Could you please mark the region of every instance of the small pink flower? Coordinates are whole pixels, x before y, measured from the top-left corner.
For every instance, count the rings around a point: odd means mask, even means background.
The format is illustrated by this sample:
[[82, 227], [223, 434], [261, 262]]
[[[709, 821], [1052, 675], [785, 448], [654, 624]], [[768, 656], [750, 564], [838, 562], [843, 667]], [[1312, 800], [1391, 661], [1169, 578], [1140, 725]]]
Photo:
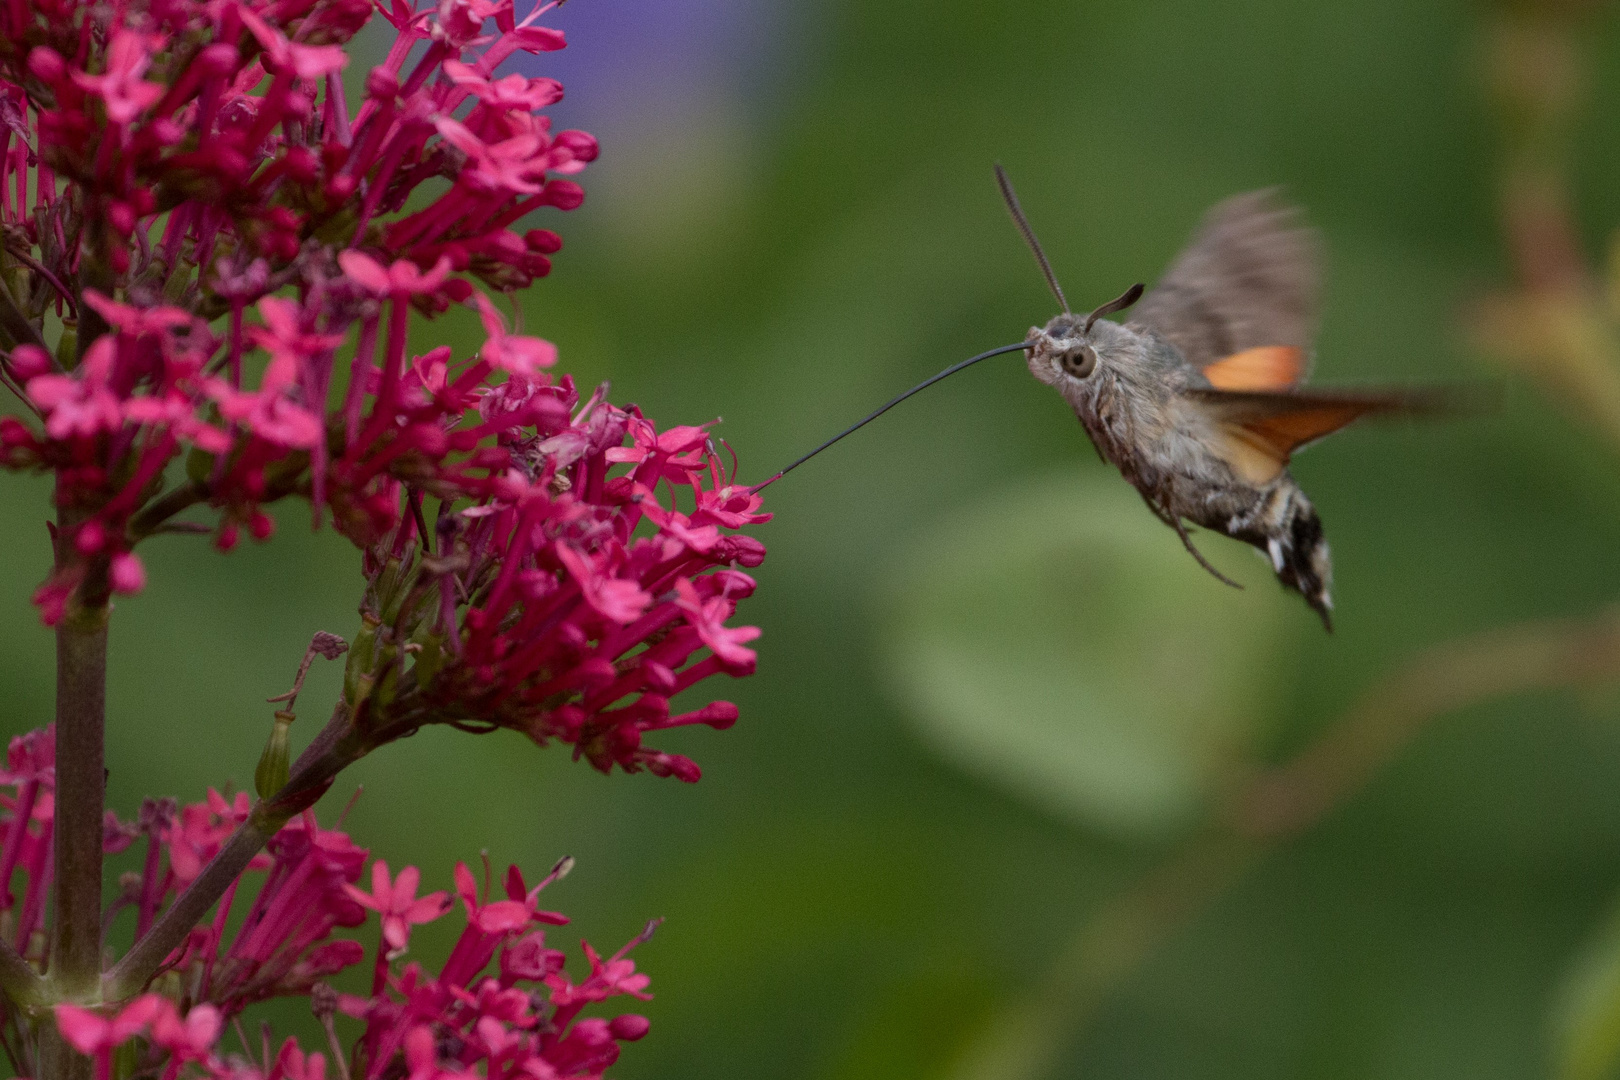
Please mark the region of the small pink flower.
[[645, 515], [664, 532], [695, 552], [705, 554], [713, 550], [721, 540], [719, 528], [712, 524], [697, 526], [686, 515], [674, 510], [666, 511], [658, 505], [652, 492], [644, 487], [639, 486], [636, 490], [641, 497], [640, 507]]
[[342, 70], [348, 64], [348, 56], [340, 45], [311, 46], [294, 43], [243, 3], [236, 8], [238, 15], [247, 26], [264, 49], [269, 61], [265, 66], [273, 70], [289, 70], [302, 79], [311, 80]]
[[487, 362], [500, 369], [520, 375], [532, 375], [536, 369], [553, 366], [557, 360], [557, 347], [544, 339], [508, 334], [504, 320], [490, 299], [481, 292], [473, 295], [489, 340], [479, 353]]
[[179, 1061], [203, 1061], [209, 1057], [222, 1029], [223, 1019], [218, 1009], [210, 1004], [195, 1005], [182, 1020], [171, 1003], [165, 1000], [152, 1025], [152, 1040], [167, 1050]]
[[485, 79], [471, 66], [452, 60], [444, 62], [443, 69], [453, 82], [475, 95], [481, 102], [493, 108], [506, 109], [518, 108], [530, 111], [536, 110], [561, 100], [563, 96], [563, 86], [554, 79], [544, 78], [529, 79], [517, 73], [493, 80]]
[[446, 279], [450, 271], [450, 260], [442, 255], [431, 269], [424, 273], [415, 262], [403, 259], [396, 261], [386, 268], [369, 256], [357, 250], [350, 249], [339, 253], [338, 261], [346, 276], [377, 296], [426, 294], [434, 292]]
[[320, 441], [322, 435], [321, 420], [314, 414], [289, 400], [283, 393], [292, 386], [295, 374], [295, 364], [289, 357], [276, 357], [268, 363], [259, 391], [237, 391], [221, 380], [210, 382], [210, 392], [225, 419], [237, 423], [270, 442], [292, 448], [311, 448]]
[[743, 643], [758, 638], [762, 632], [756, 627], [727, 628], [722, 624], [732, 613], [735, 604], [722, 595], [702, 601], [691, 581], [683, 578], [676, 582], [677, 604], [688, 616], [702, 640], [720, 660], [731, 668], [753, 670], [758, 655], [752, 650], [743, 647]]
[[71, 1004], [60, 1004], [54, 1008], [59, 1030], [68, 1042], [85, 1055], [100, 1055], [108, 1052], [137, 1035], [144, 1032], [166, 1003], [158, 994], [148, 994], [137, 998], [109, 1020], [97, 1012]]
[[72, 73], [73, 81], [83, 89], [103, 97], [109, 121], [118, 125], [127, 125], [163, 96], [165, 88], [160, 84], [143, 81], [142, 77], [150, 66], [152, 55], [164, 42], [160, 36], [121, 29], [113, 34], [107, 50], [105, 74], [94, 76], [78, 71]]
[[531, 920], [531, 911], [526, 903], [513, 900], [502, 900], [480, 903], [475, 880], [465, 863], [457, 863], [454, 875], [457, 893], [467, 911], [470, 925], [482, 933], [489, 935], [507, 935], [527, 928]]
[[446, 116], [440, 116], [433, 121], [445, 141], [469, 156], [471, 167], [464, 175], [468, 181], [483, 189], [535, 195], [541, 191], [546, 162], [541, 139], [533, 135], [522, 135], [487, 144], [460, 122]]
[[372, 865], [372, 890], [369, 894], [351, 885], [345, 885], [345, 891], [357, 902], [381, 916], [383, 938], [392, 950], [403, 950], [407, 944], [411, 926], [431, 922], [447, 911], [452, 901], [448, 892], [436, 891], [420, 898], [415, 895], [420, 879], [420, 872], [413, 865], [403, 868], [395, 881], [390, 882], [388, 863], [379, 859]]
[[623, 624], [631, 623], [641, 615], [654, 599], [634, 581], [612, 576], [601, 571], [585, 556], [563, 544], [557, 548], [557, 557], [579, 585], [587, 602], [604, 617]]
[[122, 411], [119, 399], [109, 386], [116, 348], [113, 338], [103, 337], [91, 346], [75, 375], [44, 374], [29, 380], [26, 387], [29, 397], [46, 415], [46, 431], [54, 440], [93, 436], [101, 432], [115, 432], [122, 426]]

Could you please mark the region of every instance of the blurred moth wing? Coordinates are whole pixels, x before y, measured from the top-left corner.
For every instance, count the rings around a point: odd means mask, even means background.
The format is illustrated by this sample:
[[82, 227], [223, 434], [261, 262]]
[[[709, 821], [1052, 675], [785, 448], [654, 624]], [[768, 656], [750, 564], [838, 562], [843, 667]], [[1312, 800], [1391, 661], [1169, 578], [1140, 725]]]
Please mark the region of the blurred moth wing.
[[1423, 393], [1327, 391], [1277, 393], [1220, 389], [1190, 389], [1185, 396], [1199, 403], [1214, 422], [1223, 442], [1214, 449], [1248, 484], [1261, 485], [1272, 483], [1286, 468], [1293, 453], [1365, 416], [1381, 414], [1416, 414], [1435, 411], [1441, 406], [1437, 398]]

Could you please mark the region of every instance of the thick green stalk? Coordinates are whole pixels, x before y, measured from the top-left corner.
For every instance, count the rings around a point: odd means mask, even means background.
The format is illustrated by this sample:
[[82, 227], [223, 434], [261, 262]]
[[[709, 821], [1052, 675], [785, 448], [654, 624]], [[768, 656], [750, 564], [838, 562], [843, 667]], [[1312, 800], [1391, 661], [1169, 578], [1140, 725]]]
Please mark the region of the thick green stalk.
[[[101, 991], [103, 835], [105, 800], [105, 706], [107, 639], [110, 598], [105, 565], [92, 565], [79, 585], [57, 630], [56, 767], [53, 904], [47, 984], [51, 1000], [98, 1003]], [[39, 1018], [40, 1080], [91, 1080], [94, 1062], [67, 1046], [49, 1015]], [[80, 283], [112, 296], [107, 222], [98, 201], [85, 224], [87, 245], [81, 254]], [[77, 557], [72, 548], [78, 526], [90, 512], [65, 496], [59, 475], [55, 562], [58, 570]], [[79, 361], [109, 326], [84, 300], [80, 290], [77, 348]]]
[[[57, 628], [56, 778], [53, 929], [48, 975], [52, 996], [59, 1000], [96, 1001], [100, 991], [103, 829], [105, 783], [104, 738], [108, 607], [104, 603], [91, 607], [75, 606]], [[62, 1044], [54, 1025], [48, 1018], [41, 1023], [42, 1080], [83, 1080], [91, 1075], [91, 1061]]]

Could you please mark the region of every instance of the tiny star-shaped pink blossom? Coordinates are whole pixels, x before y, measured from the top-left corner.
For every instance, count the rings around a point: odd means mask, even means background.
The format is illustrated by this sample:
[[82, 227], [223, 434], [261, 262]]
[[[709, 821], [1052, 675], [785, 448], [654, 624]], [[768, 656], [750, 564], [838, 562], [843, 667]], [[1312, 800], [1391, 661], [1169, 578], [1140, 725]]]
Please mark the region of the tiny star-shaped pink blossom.
[[168, 1050], [180, 1061], [201, 1061], [207, 1059], [219, 1037], [224, 1021], [218, 1009], [210, 1004], [195, 1005], [182, 1020], [172, 1003], [164, 999], [163, 1005], [152, 1025], [152, 1037], [154, 1042]]
[[58, 1027], [65, 1039], [83, 1054], [92, 1055], [111, 1050], [144, 1031], [160, 1011], [166, 1000], [155, 994], [148, 994], [137, 998], [110, 1019], [91, 1010], [67, 1003], [56, 1005], [55, 1012]]
[[351, 249], [339, 253], [338, 261], [346, 276], [374, 294], [380, 296], [432, 293], [444, 282], [450, 271], [450, 260], [442, 255], [431, 269], [423, 272], [417, 264], [407, 259], [398, 260], [385, 268], [376, 260], [361, 252]]
[[519, 74], [511, 74], [495, 80], [486, 79], [472, 66], [453, 60], [444, 62], [443, 71], [457, 84], [476, 96], [481, 102], [493, 108], [505, 109], [520, 108], [532, 111], [557, 102], [563, 98], [563, 86], [553, 79], [543, 77], [531, 79]]
[[677, 606], [688, 615], [688, 620], [697, 631], [700, 638], [722, 662], [732, 666], [752, 668], [757, 658], [756, 651], [743, 647], [743, 643], [758, 638], [761, 633], [760, 628], [748, 626], [731, 628], [722, 625], [735, 606], [726, 597], [717, 596], [701, 601], [690, 579], [682, 578], [676, 581]]
[[244, 4], [236, 6], [239, 16], [258, 40], [268, 59], [267, 67], [273, 70], [290, 70], [300, 78], [310, 80], [341, 70], [348, 62], [348, 57], [343, 48], [337, 45], [311, 46], [294, 43]]
[[503, 318], [491, 300], [481, 292], [473, 295], [489, 339], [479, 353], [488, 362], [498, 368], [520, 375], [532, 375], [537, 368], [550, 367], [556, 363], [558, 354], [554, 344], [539, 338], [508, 334]]
[[438, 130], [445, 140], [470, 157], [469, 170], [463, 174], [468, 180], [487, 189], [527, 194], [539, 194], [547, 160], [541, 139], [537, 135], [525, 134], [493, 143], [486, 143], [460, 122], [440, 115], [435, 121]]
[[595, 567], [590, 559], [567, 545], [559, 545], [556, 550], [558, 559], [579, 584], [584, 598], [591, 607], [607, 618], [628, 625], [642, 615], [654, 599], [632, 579], [618, 578]]
[[105, 74], [91, 75], [77, 71], [72, 72], [72, 79], [79, 87], [102, 96], [108, 118], [113, 124], [126, 125], [159, 100], [165, 92], [165, 86], [142, 79], [163, 39], [159, 36], [141, 33], [125, 29], [114, 33], [107, 51]]
[[73, 436], [91, 436], [101, 431], [117, 431], [123, 422], [119, 398], [109, 388], [116, 348], [112, 338], [104, 337], [97, 340], [86, 354], [77, 375], [46, 374], [37, 376], [27, 382], [28, 397], [46, 414], [46, 431], [54, 439], [66, 439]]
[[387, 863], [379, 858], [372, 866], [372, 891], [368, 893], [346, 883], [344, 889], [352, 899], [381, 916], [383, 938], [392, 950], [401, 950], [407, 945], [411, 926], [434, 921], [447, 910], [452, 901], [448, 892], [436, 891], [418, 899], [415, 894], [420, 881], [420, 871], [412, 865], [403, 868], [397, 878], [391, 882]]

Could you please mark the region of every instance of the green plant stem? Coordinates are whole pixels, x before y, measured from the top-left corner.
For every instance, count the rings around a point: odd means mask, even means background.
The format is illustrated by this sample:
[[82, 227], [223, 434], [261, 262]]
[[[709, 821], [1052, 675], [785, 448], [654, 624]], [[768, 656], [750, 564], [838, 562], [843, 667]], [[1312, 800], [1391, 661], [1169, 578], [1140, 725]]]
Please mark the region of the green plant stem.
[[[75, 606], [57, 627], [56, 774], [53, 931], [48, 973], [50, 998], [91, 1003], [99, 996], [101, 947], [103, 828], [105, 784], [104, 743], [108, 606], [103, 602], [94, 606]], [[48, 1019], [40, 1025], [43, 1080], [81, 1080], [90, 1076], [92, 1062], [63, 1045], [54, 1025]]]
[[272, 799], [259, 802], [194, 881], [102, 979], [102, 997], [108, 1001], [121, 1001], [139, 994], [174, 949], [178, 947], [258, 853], [287, 820], [316, 801], [339, 772], [365, 754], [370, 748], [353, 730], [347, 709], [340, 703], [327, 725], [296, 761], [287, 784]]
[[130, 536], [137, 540], [151, 535], [176, 514], [203, 501], [207, 494], [202, 488], [192, 483], [186, 483], [169, 491], [135, 516], [129, 524]]

